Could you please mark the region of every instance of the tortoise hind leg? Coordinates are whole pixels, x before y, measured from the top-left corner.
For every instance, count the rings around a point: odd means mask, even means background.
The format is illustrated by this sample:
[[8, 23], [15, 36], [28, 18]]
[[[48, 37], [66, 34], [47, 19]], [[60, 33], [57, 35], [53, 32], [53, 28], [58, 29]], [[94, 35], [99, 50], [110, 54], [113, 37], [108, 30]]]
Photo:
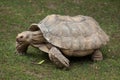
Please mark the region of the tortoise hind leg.
[[69, 60], [59, 51], [56, 47], [52, 47], [49, 52], [49, 57], [52, 62], [57, 65], [57, 67], [61, 68], [65, 67], [68, 68], [69, 66]]
[[103, 56], [101, 51], [98, 49], [96, 50], [95, 50], [92, 56], [92, 60], [95, 61], [99, 61], [103, 60]]

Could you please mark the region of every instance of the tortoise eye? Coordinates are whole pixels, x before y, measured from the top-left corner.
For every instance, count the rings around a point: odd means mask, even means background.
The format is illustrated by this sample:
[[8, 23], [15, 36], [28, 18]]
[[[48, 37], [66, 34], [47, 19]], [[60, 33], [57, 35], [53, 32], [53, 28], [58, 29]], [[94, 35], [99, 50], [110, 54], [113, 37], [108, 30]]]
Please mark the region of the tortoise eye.
[[23, 38], [23, 36], [20, 36], [20, 38]]

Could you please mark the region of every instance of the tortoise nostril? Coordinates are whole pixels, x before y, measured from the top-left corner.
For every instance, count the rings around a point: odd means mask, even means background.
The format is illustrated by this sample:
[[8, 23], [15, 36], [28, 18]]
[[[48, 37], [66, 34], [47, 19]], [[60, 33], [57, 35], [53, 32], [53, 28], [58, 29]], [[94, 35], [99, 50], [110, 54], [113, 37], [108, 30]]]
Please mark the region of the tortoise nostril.
[[16, 38], [16, 41], [19, 42], [19, 40], [20, 39]]

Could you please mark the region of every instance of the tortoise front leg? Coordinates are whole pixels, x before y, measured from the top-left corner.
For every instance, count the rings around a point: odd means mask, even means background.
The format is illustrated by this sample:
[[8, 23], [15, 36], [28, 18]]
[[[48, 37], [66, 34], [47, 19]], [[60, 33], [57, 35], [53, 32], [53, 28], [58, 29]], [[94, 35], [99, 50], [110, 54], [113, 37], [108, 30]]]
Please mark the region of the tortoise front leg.
[[57, 65], [57, 67], [61, 68], [65, 67], [68, 68], [69, 66], [69, 60], [59, 51], [60, 50], [55, 47], [52, 47], [49, 52], [49, 57], [52, 62]]
[[16, 42], [16, 53], [22, 55], [22, 54], [26, 54], [27, 50], [27, 49], [29, 45], [28, 43], [22, 43]]

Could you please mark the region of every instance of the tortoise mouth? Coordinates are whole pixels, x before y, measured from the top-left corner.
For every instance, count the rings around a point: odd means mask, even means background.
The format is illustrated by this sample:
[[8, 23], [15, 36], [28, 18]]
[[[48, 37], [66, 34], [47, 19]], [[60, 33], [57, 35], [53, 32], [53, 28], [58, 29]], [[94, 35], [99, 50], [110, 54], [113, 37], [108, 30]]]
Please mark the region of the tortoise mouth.
[[17, 42], [20, 44], [25, 43], [25, 41], [18, 39], [16, 39], [16, 43]]

